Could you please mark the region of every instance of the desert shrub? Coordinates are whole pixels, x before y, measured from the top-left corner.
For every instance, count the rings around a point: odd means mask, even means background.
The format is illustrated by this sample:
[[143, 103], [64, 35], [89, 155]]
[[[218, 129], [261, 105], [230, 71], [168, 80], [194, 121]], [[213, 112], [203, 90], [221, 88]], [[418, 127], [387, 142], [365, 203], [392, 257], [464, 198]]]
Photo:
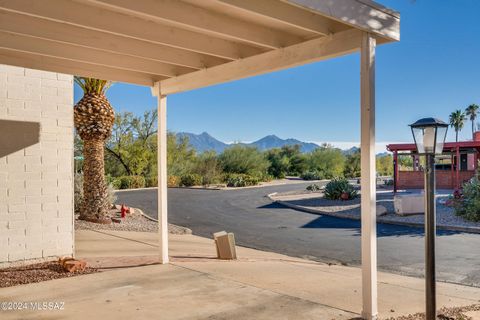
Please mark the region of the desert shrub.
[[464, 218], [467, 220], [476, 221], [480, 221], [480, 182], [478, 178], [474, 177], [468, 182], [463, 185], [463, 195], [455, 199], [454, 206], [455, 214]]
[[338, 199], [346, 200], [353, 199], [358, 196], [358, 192], [354, 188], [348, 181], [347, 179], [343, 178], [336, 177], [331, 180], [325, 187], [325, 198], [333, 200], [340, 200]]
[[225, 173], [244, 174], [259, 178], [263, 177], [267, 174], [267, 170], [270, 164], [268, 160], [266, 159], [264, 154], [255, 148], [236, 145], [225, 150], [218, 158], [220, 165]]
[[244, 174], [229, 174], [225, 176], [225, 180], [224, 180], [228, 187], [243, 187], [257, 185], [259, 182], [259, 178]]
[[112, 187], [117, 190], [120, 189], [121, 189], [121, 179], [119, 178], [114, 178], [111, 183]]
[[158, 178], [155, 174], [154, 176], [150, 176], [146, 178], [145, 179], [145, 186], [148, 187], [157, 187], [158, 185]]
[[344, 173], [345, 157], [340, 149], [335, 148], [328, 144], [324, 144], [307, 155], [307, 160], [309, 171], [314, 171], [318, 172], [323, 179], [331, 179], [335, 177], [343, 176]]
[[196, 174], [189, 173], [182, 176], [180, 181], [180, 185], [187, 187], [201, 185], [202, 183], [202, 178], [200, 175]]
[[193, 172], [200, 175], [202, 179], [201, 184], [206, 186], [215, 183], [219, 181], [219, 177], [221, 173], [221, 168], [218, 162], [218, 159], [215, 151], [208, 151], [201, 154], [196, 158], [194, 167]]
[[142, 176], [122, 176], [117, 178], [112, 182], [112, 186], [117, 189], [132, 189], [141, 188], [145, 187], [146, 182], [144, 177]]
[[302, 179], [307, 180], [320, 180], [324, 178], [318, 171], [304, 171], [300, 176]]
[[116, 194], [115, 195], [115, 190], [112, 184], [108, 184], [107, 191], [108, 191], [107, 198], [108, 204], [111, 205], [115, 204], [118, 198]]
[[321, 187], [320, 186], [316, 184], [313, 184], [308, 186], [307, 185], [306, 190], [311, 191], [317, 191], [321, 190]]
[[180, 184], [180, 177], [174, 175], [170, 175], [168, 176], [167, 185], [169, 187], [178, 187]]
[[360, 152], [358, 151], [346, 156], [345, 161], [344, 172], [343, 172], [345, 177], [348, 178], [352, 178], [359, 177], [361, 173]]
[[393, 186], [394, 184], [394, 183], [393, 179], [388, 179], [384, 180], [384, 185], [389, 186]]

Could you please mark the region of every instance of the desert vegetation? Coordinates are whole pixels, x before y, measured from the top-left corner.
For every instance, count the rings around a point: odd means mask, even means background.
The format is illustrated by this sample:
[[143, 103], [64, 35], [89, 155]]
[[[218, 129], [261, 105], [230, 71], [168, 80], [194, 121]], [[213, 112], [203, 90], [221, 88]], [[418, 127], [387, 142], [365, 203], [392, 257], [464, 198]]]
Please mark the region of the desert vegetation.
[[[170, 132], [167, 137], [168, 186], [224, 185], [235, 187], [255, 185], [260, 182], [291, 176], [297, 176], [307, 180], [331, 179], [336, 177], [353, 178], [360, 176], [360, 155], [359, 150], [346, 154], [341, 150], [325, 144], [310, 153], [302, 153], [298, 145], [286, 146], [262, 152], [256, 148], [238, 144], [226, 149], [223, 153], [217, 154], [213, 151], [198, 153], [191, 147], [187, 138]], [[145, 112], [141, 117], [128, 112], [116, 113], [110, 138], [106, 141], [104, 158], [106, 182], [116, 189], [151, 187], [157, 186], [157, 133], [156, 129], [157, 114], [154, 110]], [[379, 175], [392, 175], [392, 157], [389, 155], [377, 156], [377, 166]], [[76, 151], [77, 172], [81, 172], [82, 164], [82, 140], [77, 136], [75, 143]]]

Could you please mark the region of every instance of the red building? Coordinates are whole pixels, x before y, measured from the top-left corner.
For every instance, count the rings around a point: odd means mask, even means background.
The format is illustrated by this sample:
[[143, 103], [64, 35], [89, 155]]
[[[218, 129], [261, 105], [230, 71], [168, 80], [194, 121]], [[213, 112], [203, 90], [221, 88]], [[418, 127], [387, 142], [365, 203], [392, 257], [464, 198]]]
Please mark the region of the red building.
[[[462, 183], [472, 178], [475, 174], [478, 164], [478, 153], [480, 149], [480, 131], [474, 132], [474, 141], [447, 142], [444, 144], [443, 153], [436, 158], [436, 187], [444, 189], [452, 189], [460, 187]], [[422, 189], [424, 186], [424, 180], [423, 167], [420, 156], [417, 153], [415, 144], [391, 144], [387, 145], [387, 149], [393, 153], [394, 178], [394, 191], [401, 189]], [[412, 164], [411, 168], [400, 167], [398, 160], [400, 156], [408, 156], [412, 158]]]

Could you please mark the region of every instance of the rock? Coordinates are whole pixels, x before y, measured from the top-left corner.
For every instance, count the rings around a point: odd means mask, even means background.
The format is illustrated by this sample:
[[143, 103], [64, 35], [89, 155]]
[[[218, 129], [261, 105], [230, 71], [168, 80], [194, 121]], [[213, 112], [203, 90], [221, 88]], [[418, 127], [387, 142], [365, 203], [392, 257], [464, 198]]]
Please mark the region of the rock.
[[127, 209], [127, 213], [130, 214], [134, 214], [135, 212], [134, 208], [128, 207]]
[[67, 260], [63, 265], [64, 269], [69, 272], [72, 273], [78, 271], [84, 271], [86, 267], [86, 262], [82, 260]]
[[387, 210], [385, 206], [381, 205], [377, 205], [376, 208], [377, 217], [378, 216], [382, 216], [387, 214]]

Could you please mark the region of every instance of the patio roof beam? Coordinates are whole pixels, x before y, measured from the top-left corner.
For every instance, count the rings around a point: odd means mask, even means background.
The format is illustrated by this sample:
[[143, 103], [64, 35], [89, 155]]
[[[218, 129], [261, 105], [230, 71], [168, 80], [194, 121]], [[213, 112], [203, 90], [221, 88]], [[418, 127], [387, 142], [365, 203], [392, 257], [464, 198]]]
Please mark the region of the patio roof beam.
[[161, 62], [139, 58], [88, 48], [82, 48], [78, 46], [26, 36], [4, 32], [0, 31], [0, 47], [36, 54], [67, 59], [128, 70], [148, 73], [152, 73], [168, 77], [176, 76], [194, 71], [195, 69], [172, 65]]
[[28, 53], [0, 48], [0, 60], [2, 64], [6, 64], [16, 66], [34, 69], [70, 74], [74, 74], [80, 76], [91, 77], [131, 83], [148, 86], [152, 86], [154, 82], [167, 78], [156, 75], [112, 68], [88, 63], [57, 58]]
[[232, 59], [225, 59], [193, 52], [158, 44], [84, 28], [76, 26], [30, 16], [0, 10], [0, 30], [37, 37], [43, 39], [52, 40], [77, 45], [84, 47], [98, 49], [114, 53], [120, 53], [133, 56], [196, 69], [200, 69], [217, 65], [230, 61]]
[[333, 21], [312, 12], [307, 11], [277, 0], [264, 0], [260, 1], [256, 0], [215, 0], [217, 1], [234, 8], [240, 9], [271, 19], [299, 28], [306, 31], [314, 32], [321, 35], [328, 35], [334, 32], [333, 27]]
[[[306, 8], [324, 16], [352, 26], [374, 34], [379, 35], [389, 40], [397, 41], [400, 40], [400, 17], [398, 13], [393, 10], [388, 9], [370, 0], [346, 0], [324, 1], [298, 0], [281, 0], [289, 3], [294, 4], [302, 8]], [[244, 0], [235, 0], [239, 2]]]
[[191, 51], [233, 60], [258, 54], [266, 50], [260, 48], [219, 38], [188, 30], [139, 18], [90, 5], [84, 2], [77, 2], [69, 0], [0, 0], [0, 9], [16, 12], [73, 25], [123, 36]]
[[303, 43], [284, 48], [271, 51], [256, 56], [235, 61], [207, 69], [197, 71], [181, 76], [171, 78], [161, 81], [162, 87], [162, 93], [166, 95], [199, 88], [275, 71], [322, 60], [358, 51], [361, 45], [362, 33], [360, 30], [352, 29], [329, 36], [310, 40]]
[[91, 2], [121, 12], [152, 20], [156, 20], [160, 22], [166, 22], [196, 31], [226, 38], [236, 41], [247, 42], [254, 45], [270, 49], [274, 49], [284, 47], [302, 42], [303, 38], [250, 22], [238, 19], [177, 0], [138, 0], [134, 1], [128, 0], [88, 0]]

